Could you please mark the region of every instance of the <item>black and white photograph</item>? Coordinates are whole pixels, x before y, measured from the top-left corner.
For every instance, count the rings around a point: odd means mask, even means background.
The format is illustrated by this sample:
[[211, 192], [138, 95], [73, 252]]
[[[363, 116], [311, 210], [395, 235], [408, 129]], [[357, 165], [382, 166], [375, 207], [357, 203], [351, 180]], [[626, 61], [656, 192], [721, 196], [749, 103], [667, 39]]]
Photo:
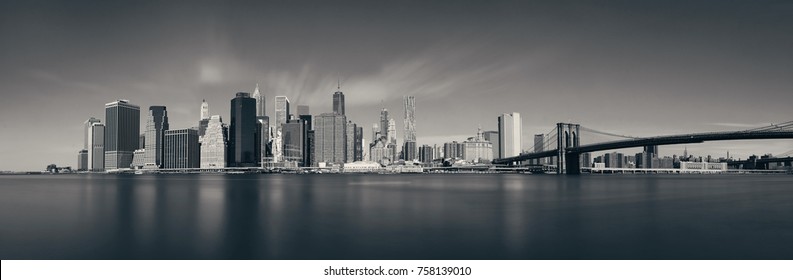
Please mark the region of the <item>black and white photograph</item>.
[[254, 1], [0, 0], [0, 255], [4, 279], [107, 279], [129, 269], [129, 278], [400, 279], [641, 279], [647, 275], [628, 270], [659, 271], [667, 279], [747, 278], [766, 279], [793, 264], [793, 1], [533, 1], [403, 0]]

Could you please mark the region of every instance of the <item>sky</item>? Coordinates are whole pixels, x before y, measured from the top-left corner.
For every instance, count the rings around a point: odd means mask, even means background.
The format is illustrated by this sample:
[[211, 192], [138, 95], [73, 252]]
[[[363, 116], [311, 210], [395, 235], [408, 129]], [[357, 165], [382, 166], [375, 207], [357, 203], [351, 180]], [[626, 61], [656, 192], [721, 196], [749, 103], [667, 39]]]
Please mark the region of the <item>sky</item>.
[[[415, 95], [418, 144], [436, 144], [475, 136], [478, 127], [496, 131], [498, 114], [518, 111], [523, 119], [523, 148], [531, 151], [533, 134], [546, 133], [558, 122], [572, 122], [596, 130], [635, 136], [737, 130], [793, 120], [793, 1], [174, 1], [0, 1], [0, 154], [0, 170], [43, 170], [48, 163], [77, 167], [77, 152], [83, 147], [83, 122], [91, 116], [104, 120], [104, 104], [122, 98], [142, 107], [142, 124], [149, 105], [167, 105], [171, 129], [197, 126], [202, 99], [209, 101], [211, 113], [229, 120], [229, 104], [236, 92], [252, 92], [257, 83], [267, 98], [267, 115], [274, 113], [274, 96], [286, 95], [294, 105], [308, 104], [313, 115], [332, 111], [332, 96], [339, 80], [346, 99], [347, 118], [363, 126], [366, 139], [383, 106], [396, 118], [399, 138], [403, 136], [403, 95]], [[682, 146], [661, 146], [660, 154], [681, 154], [684, 147], [690, 154], [724, 156], [727, 149], [734, 158], [767, 153], [778, 154], [793, 150], [793, 140], [764, 140], [760, 141], [724, 141]], [[610, 139], [584, 136], [583, 143]]]

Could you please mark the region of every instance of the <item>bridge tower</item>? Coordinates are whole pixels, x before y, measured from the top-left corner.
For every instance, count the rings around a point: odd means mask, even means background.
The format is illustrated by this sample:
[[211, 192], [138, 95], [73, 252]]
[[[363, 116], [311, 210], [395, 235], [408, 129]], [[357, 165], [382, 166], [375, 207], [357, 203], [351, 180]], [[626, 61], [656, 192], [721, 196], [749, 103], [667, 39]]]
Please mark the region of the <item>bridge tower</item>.
[[562, 123], [557, 123], [557, 174], [580, 174], [580, 154], [568, 154], [566, 149], [573, 147], [578, 147], [580, 144], [580, 124]]

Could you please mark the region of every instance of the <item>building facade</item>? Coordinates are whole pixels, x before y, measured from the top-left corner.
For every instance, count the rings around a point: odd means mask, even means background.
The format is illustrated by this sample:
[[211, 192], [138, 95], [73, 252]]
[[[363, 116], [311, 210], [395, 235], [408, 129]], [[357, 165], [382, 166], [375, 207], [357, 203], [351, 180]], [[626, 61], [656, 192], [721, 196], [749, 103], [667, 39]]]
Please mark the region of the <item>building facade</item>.
[[516, 112], [509, 114], [503, 114], [498, 117], [499, 137], [499, 158], [504, 158], [517, 156], [521, 154], [522, 135], [522, 122], [520, 114]]
[[333, 95], [333, 113], [343, 115], [345, 115], [345, 100], [343, 92], [340, 91], [340, 86], [335, 93]]
[[105, 139], [105, 128], [104, 124], [96, 122], [92, 124], [89, 133], [88, 165], [88, 170], [97, 172], [98, 171], [105, 171], [105, 147], [104, 143]]
[[256, 100], [250, 97], [249, 93], [239, 92], [231, 101], [231, 120], [229, 130], [227, 161], [228, 160], [227, 166], [232, 167], [253, 167], [257, 166], [261, 159], [256, 154], [257, 147], [256, 138], [257, 131], [256, 108]]
[[[416, 130], [415, 107], [415, 96], [403, 96], [404, 110], [404, 141], [407, 142], [409, 141], [416, 142]], [[415, 154], [411, 156], [415, 158]]]
[[275, 127], [277, 131], [282, 124], [286, 123], [289, 119], [290, 111], [290, 103], [289, 99], [285, 96], [275, 96], [275, 119], [271, 125]]
[[476, 163], [488, 163], [492, 161], [492, 145], [489, 141], [484, 138], [484, 134], [480, 128], [477, 133], [476, 137], [472, 137], [467, 140], [463, 142], [465, 149], [463, 155], [463, 159], [466, 161]]
[[167, 110], [165, 106], [150, 106], [147, 117], [145, 137], [148, 140], [145, 147], [145, 155], [143, 159], [143, 167], [147, 169], [153, 169], [162, 168], [164, 152], [163, 146], [164, 132], [169, 129]]
[[217, 115], [209, 117], [207, 129], [200, 145], [200, 168], [208, 169], [221, 168], [225, 168], [227, 163], [227, 136], [224, 130], [221, 116]]
[[139, 146], [140, 120], [140, 110], [139, 106], [132, 104], [127, 100], [117, 100], [117, 101], [105, 104], [105, 112], [106, 118], [104, 146], [105, 160], [104, 169], [109, 170], [123, 168], [130, 168], [134, 156], [134, 152]]
[[304, 147], [305, 135], [304, 124], [302, 120], [296, 119], [298, 120], [291, 120], [282, 125], [283, 160], [286, 162], [295, 163], [299, 166], [304, 166]]
[[164, 168], [172, 169], [187, 168], [200, 168], [200, 155], [197, 130], [193, 129], [179, 129], [177, 130], [167, 130], [164, 134], [164, 145], [165, 149], [164, 162]]
[[346, 159], [346, 116], [332, 113], [324, 113], [315, 117], [314, 122], [314, 135], [315, 141], [314, 146], [316, 162], [337, 163], [343, 163]]

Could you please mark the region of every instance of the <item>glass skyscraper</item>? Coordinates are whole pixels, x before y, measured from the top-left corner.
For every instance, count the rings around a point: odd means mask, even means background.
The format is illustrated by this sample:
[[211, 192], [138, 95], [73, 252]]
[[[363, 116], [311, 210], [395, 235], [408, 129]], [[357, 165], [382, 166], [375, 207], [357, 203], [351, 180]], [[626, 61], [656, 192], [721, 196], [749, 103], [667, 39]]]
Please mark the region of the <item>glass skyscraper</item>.
[[162, 168], [163, 164], [163, 157], [164, 153], [163, 144], [164, 132], [169, 129], [167, 111], [165, 106], [150, 106], [147, 118], [145, 138], [147, 139], [145, 147], [144, 168], [153, 169]]
[[256, 143], [257, 126], [256, 113], [256, 100], [250, 97], [250, 93], [240, 92], [231, 100], [230, 112], [231, 114], [231, 119], [229, 131], [229, 151], [227, 155], [229, 167], [255, 167], [260, 160], [255, 153], [258, 143]]
[[132, 104], [127, 100], [117, 100], [117, 101], [105, 104], [106, 121], [104, 142], [105, 146], [105, 169], [109, 170], [123, 168], [130, 168], [133, 160], [134, 151], [139, 148], [140, 118], [140, 110], [139, 106]]

